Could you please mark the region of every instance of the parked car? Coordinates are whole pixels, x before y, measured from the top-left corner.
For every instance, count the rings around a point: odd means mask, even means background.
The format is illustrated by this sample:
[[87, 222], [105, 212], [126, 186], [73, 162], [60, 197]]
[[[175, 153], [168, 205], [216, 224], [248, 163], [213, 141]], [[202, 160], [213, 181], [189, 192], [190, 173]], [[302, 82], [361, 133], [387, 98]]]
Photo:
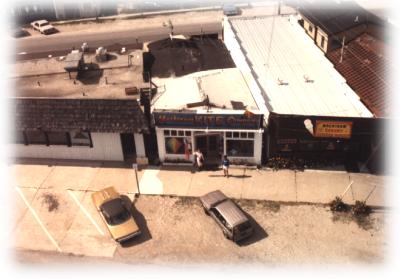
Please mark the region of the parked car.
[[240, 15], [240, 10], [233, 4], [226, 4], [222, 6], [223, 12], [224, 15], [227, 16], [231, 16]]
[[120, 243], [127, 240], [139, 235], [141, 232], [131, 213], [130, 204], [127, 204], [116, 190], [114, 187], [108, 187], [92, 194], [92, 199], [94, 204], [96, 208], [99, 212], [107, 227], [113, 239]]
[[41, 33], [46, 35], [51, 34], [57, 32], [57, 30], [46, 20], [39, 20], [31, 23], [31, 25], [33, 28], [33, 29], [38, 31]]
[[248, 218], [240, 208], [230, 199], [226, 196], [225, 196], [221, 191], [217, 190], [200, 197], [200, 200], [204, 208], [205, 213], [213, 218], [222, 229], [223, 233], [226, 238], [236, 242], [251, 236], [253, 232], [253, 228]]
[[16, 27], [11, 30], [11, 36], [15, 38], [19, 38], [23, 37], [30, 36], [30, 33], [22, 28]]

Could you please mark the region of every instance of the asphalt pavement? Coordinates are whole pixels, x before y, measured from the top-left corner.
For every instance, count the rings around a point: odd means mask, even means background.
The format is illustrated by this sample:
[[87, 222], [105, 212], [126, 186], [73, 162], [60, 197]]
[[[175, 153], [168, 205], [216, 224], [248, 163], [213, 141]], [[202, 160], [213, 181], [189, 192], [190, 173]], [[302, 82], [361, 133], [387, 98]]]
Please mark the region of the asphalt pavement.
[[[96, 48], [101, 46], [108, 48], [115, 46], [123, 46], [139, 44], [145, 42], [168, 38], [170, 33], [170, 29], [161, 25], [159, 26], [153, 26], [138, 28], [133, 27], [128, 29], [95, 32], [67, 33], [60, 33], [47, 36], [35, 36], [16, 39], [12, 39], [12, 43], [15, 47], [15, 53], [19, 59], [29, 59], [46, 57], [49, 55], [55, 56], [61, 53], [67, 52], [74, 48], [78, 49], [85, 41], [90, 48]], [[222, 33], [222, 22], [219, 20], [210, 20], [210, 22], [194, 22], [176, 25], [173, 30], [174, 34], [180, 34], [188, 36], [193, 35]]]

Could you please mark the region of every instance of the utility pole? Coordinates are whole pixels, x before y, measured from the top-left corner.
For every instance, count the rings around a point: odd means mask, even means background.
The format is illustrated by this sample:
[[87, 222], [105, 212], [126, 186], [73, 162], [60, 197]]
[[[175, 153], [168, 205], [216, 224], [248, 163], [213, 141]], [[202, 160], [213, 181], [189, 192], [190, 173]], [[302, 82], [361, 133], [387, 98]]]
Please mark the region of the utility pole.
[[345, 41], [345, 35], [342, 40], [342, 44], [341, 53], [340, 62], [341, 64], [343, 60], [343, 56]]

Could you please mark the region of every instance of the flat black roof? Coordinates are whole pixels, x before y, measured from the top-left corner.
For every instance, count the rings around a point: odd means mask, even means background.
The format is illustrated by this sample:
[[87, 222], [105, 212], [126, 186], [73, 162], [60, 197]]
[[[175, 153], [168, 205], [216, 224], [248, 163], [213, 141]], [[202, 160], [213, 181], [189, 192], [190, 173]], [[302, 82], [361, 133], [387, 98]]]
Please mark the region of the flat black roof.
[[329, 35], [334, 35], [353, 28], [359, 25], [367, 23], [369, 13], [354, 2], [343, 2], [339, 3], [331, 1], [322, 2], [315, 3], [303, 2], [302, 6], [299, 7], [299, 12], [305, 17]]

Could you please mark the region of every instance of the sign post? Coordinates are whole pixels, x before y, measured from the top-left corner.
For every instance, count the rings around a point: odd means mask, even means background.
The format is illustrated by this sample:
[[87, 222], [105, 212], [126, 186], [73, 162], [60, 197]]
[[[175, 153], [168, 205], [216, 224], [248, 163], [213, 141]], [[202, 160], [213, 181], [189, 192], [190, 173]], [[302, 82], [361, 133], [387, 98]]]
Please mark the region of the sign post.
[[137, 163], [133, 163], [135, 164], [132, 164], [133, 170], [134, 168], [135, 175], [137, 186], [138, 193], [140, 196], [141, 192], [140, 194], [140, 188], [138, 178], [137, 171], [138, 167]]

